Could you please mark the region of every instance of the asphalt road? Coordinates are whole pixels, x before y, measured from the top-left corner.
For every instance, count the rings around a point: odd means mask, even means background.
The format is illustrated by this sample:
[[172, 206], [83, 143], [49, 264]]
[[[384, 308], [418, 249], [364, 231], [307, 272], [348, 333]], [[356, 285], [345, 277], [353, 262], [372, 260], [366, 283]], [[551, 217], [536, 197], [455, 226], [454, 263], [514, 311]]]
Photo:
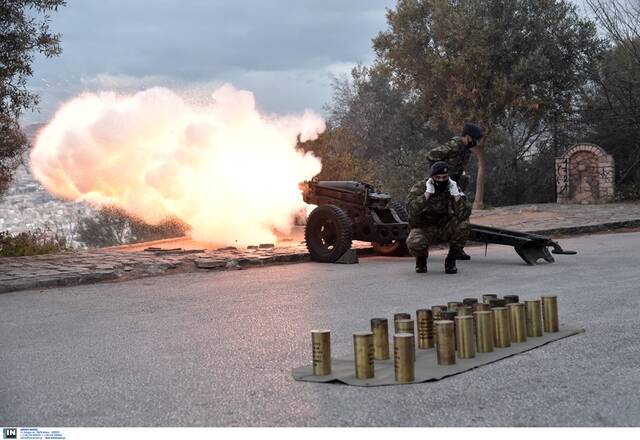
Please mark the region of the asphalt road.
[[[578, 256], [559, 256], [556, 264], [527, 267], [509, 247], [490, 247], [486, 258], [482, 247], [470, 248], [474, 260], [459, 263], [459, 275], [444, 275], [442, 253], [430, 257], [430, 272], [424, 276], [413, 273], [413, 259], [363, 258], [358, 266], [308, 263], [237, 271], [174, 275], [127, 282], [0, 294], [0, 426], [640, 426], [640, 286], [640, 233], [598, 235], [560, 240], [564, 247], [580, 251]], [[369, 319], [420, 308], [485, 293], [518, 294], [525, 299], [547, 294], [558, 294], [561, 323], [586, 329], [585, 333], [436, 382], [411, 385], [365, 388], [293, 381], [290, 369], [310, 362], [310, 328], [331, 328], [334, 356], [352, 354], [351, 333], [368, 329]]]

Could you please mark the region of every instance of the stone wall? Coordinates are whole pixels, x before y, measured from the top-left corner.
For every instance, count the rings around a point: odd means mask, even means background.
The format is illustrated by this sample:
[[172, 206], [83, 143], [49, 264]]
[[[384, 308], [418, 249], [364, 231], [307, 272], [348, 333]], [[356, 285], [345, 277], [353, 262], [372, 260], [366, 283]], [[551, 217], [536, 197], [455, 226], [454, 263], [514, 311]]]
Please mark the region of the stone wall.
[[558, 203], [577, 203], [581, 204], [604, 203], [612, 202], [614, 198], [614, 162], [613, 157], [609, 155], [600, 147], [594, 144], [582, 143], [572, 147], [560, 158], [556, 159], [556, 190]]

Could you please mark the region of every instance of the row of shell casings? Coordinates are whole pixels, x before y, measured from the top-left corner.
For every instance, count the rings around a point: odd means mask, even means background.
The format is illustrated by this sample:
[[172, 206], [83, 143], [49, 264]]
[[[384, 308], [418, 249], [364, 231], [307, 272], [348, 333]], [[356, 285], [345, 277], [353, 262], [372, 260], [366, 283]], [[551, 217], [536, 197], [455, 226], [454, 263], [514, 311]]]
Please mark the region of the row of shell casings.
[[[483, 295], [483, 303], [478, 302], [476, 298], [466, 298], [461, 302], [454, 302], [416, 311], [417, 335], [411, 315], [407, 313], [394, 314], [394, 365], [396, 381], [400, 383], [413, 382], [416, 345], [420, 349], [436, 348], [438, 365], [451, 365], [456, 363], [456, 352], [461, 360], [475, 357], [476, 352], [484, 353], [525, 341], [527, 337], [540, 337], [544, 332], [557, 332], [559, 328], [557, 296], [543, 296], [541, 300], [527, 300], [520, 304], [517, 295], [507, 295], [501, 300], [495, 295]], [[384, 318], [372, 318], [370, 332], [358, 332], [353, 334], [355, 369], [355, 378], [366, 379], [374, 377], [374, 360], [389, 360], [388, 320]], [[331, 374], [330, 330], [312, 330], [313, 374], [319, 376]]]

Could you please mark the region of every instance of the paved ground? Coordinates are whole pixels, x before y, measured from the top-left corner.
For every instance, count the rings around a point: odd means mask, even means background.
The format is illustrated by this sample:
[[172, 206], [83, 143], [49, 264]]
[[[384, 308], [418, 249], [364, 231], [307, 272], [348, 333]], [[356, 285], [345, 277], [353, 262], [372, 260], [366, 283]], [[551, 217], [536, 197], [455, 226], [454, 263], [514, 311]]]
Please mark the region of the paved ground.
[[[115, 281], [167, 274], [208, 270], [231, 270], [264, 265], [308, 261], [309, 257], [305, 247], [301, 242], [303, 235], [302, 227], [296, 227], [289, 236], [276, 243], [276, 248], [240, 249], [207, 249], [206, 244], [193, 242], [183, 238], [123, 247], [34, 257], [0, 258], [0, 293], [20, 290], [83, 284], [104, 281]], [[580, 234], [626, 227], [640, 227], [640, 203], [619, 203], [602, 205], [566, 205], [546, 204], [511, 206], [476, 212], [472, 217], [473, 223], [502, 227], [519, 231], [543, 232], [550, 235]], [[360, 252], [366, 253], [371, 244], [354, 242], [354, 247], [361, 248]], [[150, 246], [157, 247], [156, 252], [143, 251]]]
[[[483, 248], [470, 248], [474, 260], [460, 263], [460, 274], [453, 276], [443, 274], [443, 253], [431, 257], [429, 274], [413, 274], [412, 259], [365, 258], [357, 265], [303, 264], [273, 266], [238, 272], [189, 273], [123, 282], [0, 294], [0, 367], [0, 426], [380, 426], [640, 426], [640, 342], [638, 251], [640, 232], [595, 235], [562, 240], [566, 247], [578, 250], [578, 256], [560, 256], [554, 265], [526, 266], [510, 248], [490, 246], [487, 258]], [[525, 299], [553, 293], [558, 295], [561, 323], [584, 328], [587, 332], [435, 383], [369, 388], [293, 381], [290, 369], [310, 362], [310, 329], [331, 328], [334, 356], [345, 356], [352, 352], [351, 333], [368, 328], [368, 319], [403, 312], [483, 293], [518, 294]]]

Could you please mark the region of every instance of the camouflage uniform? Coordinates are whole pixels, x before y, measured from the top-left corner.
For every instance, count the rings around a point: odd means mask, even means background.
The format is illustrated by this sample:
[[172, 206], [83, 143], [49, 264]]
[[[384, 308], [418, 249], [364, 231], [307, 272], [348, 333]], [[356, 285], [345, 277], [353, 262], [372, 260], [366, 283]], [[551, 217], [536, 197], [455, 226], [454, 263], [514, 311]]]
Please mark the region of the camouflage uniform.
[[[430, 169], [433, 164], [438, 161], [446, 161], [449, 167], [449, 177], [457, 183], [460, 190], [465, 192], [469, 182], [469, 178], [464, 172], [468, 164], [471, 153], [470, 149], [462, 142], [462, 137], [456, 136], [451, 139], [446, 143], [429, 151], [426, 156], [427, 162], [427, 169]], [[472, 204], [466, 196], [462, 200], [464, 206], [459, 210], [457, 214], [462, 221], [468, 221], [472, 210]]]
[[448, 242], [452, 250], [457, 251], [462, 250], [469, 235], [470, 227], [468, 220], [463, 218], [462, 212], [465, 208], [465, 202], [461, 198], [457, 203], [447, 191], [436, 191], [427, 201], [424, 196], [426, 179], [414, 184], [407, 197], [407, 207], [409, 219], [410, 232], [406, 240], [406, 244], [412, 256], [428, 256], [428, 245]]
[[469, 178], [464, 172], [468, 164], [471, 152], [463, 142], [461, 137], [455, 136], [446, 143], [429, 151], [426, 156], [427, 162], [427, 169], [430, 169], [433, 164], [438, 161], [443, 161], [447, 162], [449, 169], [449, 177], [457, 183], [460, 189], [464, 192], [469, 182]]

